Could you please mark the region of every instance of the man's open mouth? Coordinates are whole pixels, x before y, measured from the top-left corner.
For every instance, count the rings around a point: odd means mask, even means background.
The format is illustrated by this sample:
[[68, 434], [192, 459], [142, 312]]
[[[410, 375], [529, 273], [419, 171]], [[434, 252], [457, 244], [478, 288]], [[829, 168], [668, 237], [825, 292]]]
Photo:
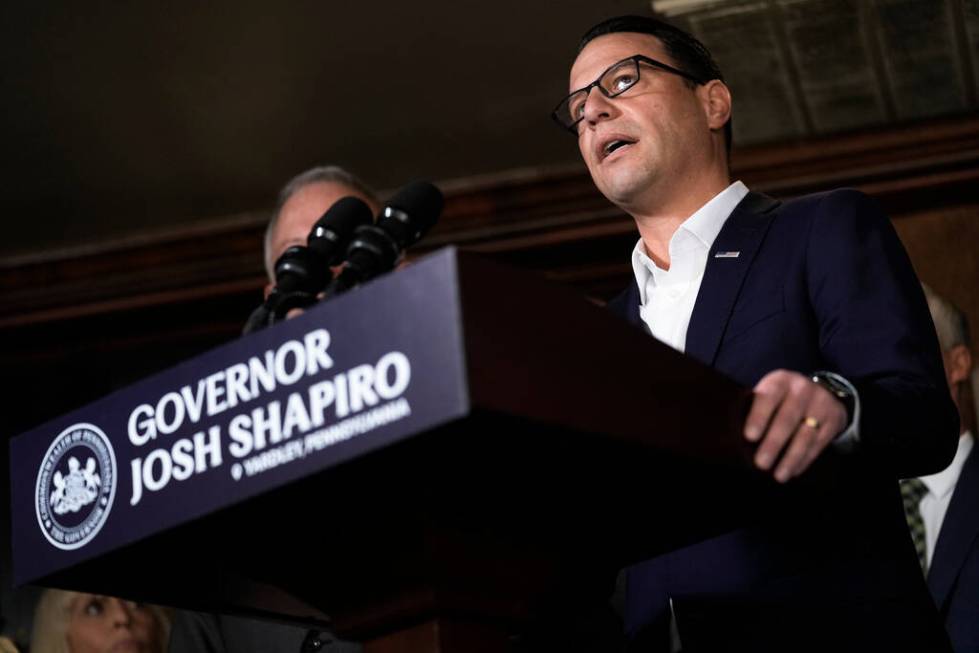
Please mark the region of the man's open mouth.
[[622, 148], [635, 143], [634, 141], [616, 138], [608, 142], [602, 147], [601, 152], [602, 159], [606, 158], [616, 151]]

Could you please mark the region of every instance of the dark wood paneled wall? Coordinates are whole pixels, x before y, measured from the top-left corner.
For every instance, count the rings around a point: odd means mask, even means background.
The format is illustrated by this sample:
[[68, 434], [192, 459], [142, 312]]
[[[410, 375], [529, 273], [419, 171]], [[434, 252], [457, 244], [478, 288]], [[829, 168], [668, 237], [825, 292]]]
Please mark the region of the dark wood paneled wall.
[[[93, 399], [106, 392], [236, 336], [247, 314], [260, 301], [264, 275], [260, 254], [264, 215], [256, 212], [165, 233], [146, 234], [123, 241], [0, 262], [0, 348], [8, 377], [20, 380], [0, 424], [1, 432], [8, 436]], [[979, 322], [977, 251], [979, 234], [979, 117], [969, 117], [898, 129], [736, 151], [732, 162], [734, 174], [753, 188], [780, 197], [840, 186], [855, 186], [877, 197], [895, 220], [922, 277], [965, 308], [975, 324]], [[568, 284], [597, 299], [607, 299], [629, 279], [629, 253], [636, 239], [633, 222], [598, 194], [581, 165], [520, 171], [446, 183], [447, 204], [442, 220], [415, 255], [449, 243], [475, 250]]]

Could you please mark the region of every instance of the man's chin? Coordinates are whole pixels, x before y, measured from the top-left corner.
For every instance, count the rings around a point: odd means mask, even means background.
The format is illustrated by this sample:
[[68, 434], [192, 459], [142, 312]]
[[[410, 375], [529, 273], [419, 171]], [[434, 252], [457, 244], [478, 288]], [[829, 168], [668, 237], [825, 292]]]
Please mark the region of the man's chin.
[[629, 207], [635, 205], [637, 201], [644, 191], [649, 185], [639, 180], [629, 179], [619, 179], [612, 183], [607, 183], [599, 187], [604, 196], [610, 201], [621, 208]]

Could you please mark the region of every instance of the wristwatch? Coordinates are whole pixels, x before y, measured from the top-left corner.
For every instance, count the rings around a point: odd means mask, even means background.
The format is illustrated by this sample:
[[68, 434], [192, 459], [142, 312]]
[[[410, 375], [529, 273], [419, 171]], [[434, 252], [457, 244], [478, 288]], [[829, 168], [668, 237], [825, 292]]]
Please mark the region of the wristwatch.
[[826, 389], [844, 405], [847, 415], [847, 425], [849, 426], [852, 422], [854, 417], [855, 397], [852, 386], [839, 375], [835, 373], [826, 371], [817, 371], [812, 374], [811, 380]]

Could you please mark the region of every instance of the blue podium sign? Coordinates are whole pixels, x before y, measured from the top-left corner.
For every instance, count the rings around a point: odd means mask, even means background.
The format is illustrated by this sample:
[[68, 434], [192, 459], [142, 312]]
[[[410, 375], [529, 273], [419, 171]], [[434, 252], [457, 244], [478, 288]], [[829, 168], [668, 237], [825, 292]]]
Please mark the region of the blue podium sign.
[[315, 307], [299, 317], [209, 351], [11, 440], [12, 538], [15, 583], [30, 582], [337, 465], [464, 416], [469, 410], [455, 251], [447, 249], [404, 270]]

